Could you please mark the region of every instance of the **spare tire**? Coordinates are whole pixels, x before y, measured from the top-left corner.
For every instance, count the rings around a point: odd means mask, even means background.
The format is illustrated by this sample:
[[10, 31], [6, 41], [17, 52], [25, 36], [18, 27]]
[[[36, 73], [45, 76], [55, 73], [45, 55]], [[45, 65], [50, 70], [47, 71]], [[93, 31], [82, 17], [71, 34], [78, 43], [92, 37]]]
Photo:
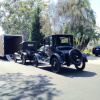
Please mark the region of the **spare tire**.
[[75, 49], [72, 49], [71, 51], [70, 49], [69, 56], [70, 61], [74, 64], [81, 64], [82, 60], [83, 59], [82, 54], [79, 50]]

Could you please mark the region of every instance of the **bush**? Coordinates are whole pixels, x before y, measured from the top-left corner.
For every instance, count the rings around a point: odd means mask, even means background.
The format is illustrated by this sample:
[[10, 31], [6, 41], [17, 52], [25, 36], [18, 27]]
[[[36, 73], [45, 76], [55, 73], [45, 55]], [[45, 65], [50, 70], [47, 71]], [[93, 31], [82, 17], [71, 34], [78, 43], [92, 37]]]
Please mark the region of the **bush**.
[[93, 53], [92, 54], [92, 49], [86, 49], [82, 52], [85, 53], [87, 55], [92, 55]]

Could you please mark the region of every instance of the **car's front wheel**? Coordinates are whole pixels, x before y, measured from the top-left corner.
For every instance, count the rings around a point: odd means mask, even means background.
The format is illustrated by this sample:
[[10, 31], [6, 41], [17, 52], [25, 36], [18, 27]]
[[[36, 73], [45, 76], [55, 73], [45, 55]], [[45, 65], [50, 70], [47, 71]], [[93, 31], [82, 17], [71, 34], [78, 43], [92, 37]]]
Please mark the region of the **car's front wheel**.
[[17, 63], [17, 60], [15, 55], [13, 55], [14, 62]]
[[33, 58], [33, 66], [37, 67], [38, 65], [38, 61], [35, 55]]
[[85, 61], [83, 60], [80, 65], [75, 65], [76, 69], [80, 71], [82, 71], [85, 67]]
[[22, 64], [25, 65], [26, 63], [26, 58], [23, 54], [22, 59]]
[[61, 70], [61, 65], [57, 58], [53, 58], [51, 61], [51, 68], [54, 73], [59, 73]]

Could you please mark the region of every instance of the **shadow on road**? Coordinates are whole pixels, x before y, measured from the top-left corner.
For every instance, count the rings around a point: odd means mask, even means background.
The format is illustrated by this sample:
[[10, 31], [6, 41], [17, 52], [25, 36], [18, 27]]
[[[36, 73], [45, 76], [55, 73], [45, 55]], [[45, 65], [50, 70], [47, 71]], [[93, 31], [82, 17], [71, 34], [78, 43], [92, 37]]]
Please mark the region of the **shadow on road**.
[[[66, 77], [72, 77], [70, 78], [77, 77], [92, 77], [96, 75], [98, 75], [94, 72], [86, 71], [85, 70], [81, 71], [77, 71], [76, 69], [66, 67], [62, 67], [61, 72], [62, 73], [58, 74]], [[50, 66], [48, 64], [47, 66], [44, 64], [45, 65], [41, 64], [37, 67], [43, 70], [48, 71], [53, 73]], [[34, 63], [30, 62], [32, 63], [28, 62], [27, 61], [26, 66], [30, 66], [30, 65], [34, 67], [32, 64]], [[89, 60], [93, 59], [91, 60], [95, 59], [94, 55], [92, 59], [92, 55], [91, 57], [90, 55]], [[19, 63], [18, 61], [18, 64], [22, 64], [21, 60]], [[5, 60], [6, 60], [6, 59], [5, 58]]]
[[[85, 70], [81, 71], [79, 71], [75, 69], [66, 67], [62, 67], [61, 72], [58, 74], [66, 77], [72, 77], [70, 78], [77, 77], [92, 77], [96, 75], [98, 75], [94, 72], [86, 71]], [[44, 70], [49, 71], [53, 73], [50, 66], [48, 67], [38, 67]]]
[[47, 76], [44, 76], [40, 74], [36, 76], [35, 75], [27, 76], [24, 75], [20, 73], [7, 73], [9, 74], [1, 75], [0, 76], [0, 100], [52, 100], [54, 96], [58, 96], [60, 93], [60, 91], [56, 90], [57, 89], [51, 87], [51, 88], [49, 87], [55, 84], [50, 83], [50, 80], [51, 78]]
[[98, 74], [94, 73], [96, 72], [84, 71], [86, 70], [80, 71], [79, 71], [76, 69], [63, 67], [62, 70], [61, 76], [62, 75], [68, 77], [72, 77], [70, 78], [77, 77], [92, 77]]
[[7, 61], [8, 61], [6, 57], [0, 57], [0, 60]]
[[[66, 67], [62, 67], [61, 70], [62, 71], [58, 74], [60, 75], [73, 78], [74, 77], [92, 77], [98, 74], [94, 73], [96, 72], [84, 71], [86, 70], [80, 71], [79, 71], [75, 68], [73, 68], [69, 67], [71, 68]], [[41, 64], [36, 68], [39, 68], [43, 70], [48, 71], [53, 73], [51, 69], [51, 66], [49, 65]], [[32, 64], [33, 63], [27, 62], [26, 65], [29, 66], [30, 66], [30, 65], [34, 67]], [[23, 64], [21, 62], [18, 64]]]

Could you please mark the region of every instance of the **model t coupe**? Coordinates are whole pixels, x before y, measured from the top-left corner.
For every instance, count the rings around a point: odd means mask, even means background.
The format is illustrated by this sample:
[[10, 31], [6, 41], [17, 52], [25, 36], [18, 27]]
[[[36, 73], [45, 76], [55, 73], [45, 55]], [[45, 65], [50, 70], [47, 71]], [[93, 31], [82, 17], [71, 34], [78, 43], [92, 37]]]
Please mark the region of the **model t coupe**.
[[35, 66], [37, 67], [39, 63], [44, 62], [49, 62], [51, 64], [51, 68], [54, 73], [59, 73], [61, 70], [61, 65], [65, 65], [70, 66], [72, 64], [74, 64], [77, 70], [82, 71], [85, 67], [85, 63], [88, 61], [86, 55], [78, 50], [79, 49], [75, 49], [73, 45], [73, 35], [51, 35], [44, 38], [44, 43], [43, 48], [45, 49], [43, 49], [34, 55], [33, 60], [34, 67]]
[[34, 53], [38, 52], [36, 51], [37, 49], [37, 42], [33, 41], [26, 41], [21, 43], [17, 46], [20, 47], [20, 51], [14, 53], [13, 57], [15, 62], [19, 61], [17, 60], [22, 60], [22, 64], [24, 64], [25, 65], [27, 60], [33, 61], [33, 57]]

